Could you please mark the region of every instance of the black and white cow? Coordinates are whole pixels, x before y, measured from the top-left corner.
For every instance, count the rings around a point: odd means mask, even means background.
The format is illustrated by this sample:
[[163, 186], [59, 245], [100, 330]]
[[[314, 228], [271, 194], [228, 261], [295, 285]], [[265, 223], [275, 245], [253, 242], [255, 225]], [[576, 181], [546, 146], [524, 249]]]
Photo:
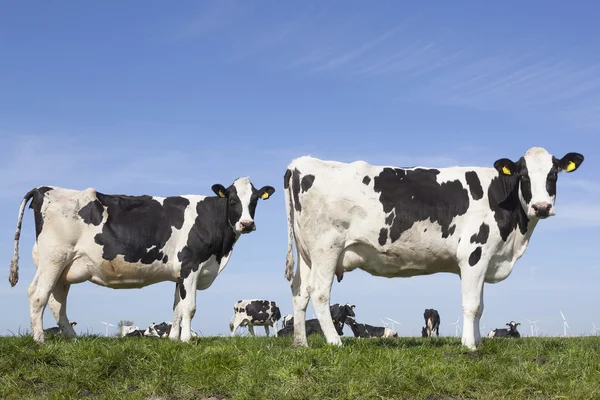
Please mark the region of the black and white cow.
[[234, 313], [229, 325], [232, 338], [239, 326], [247, 326], [250, 333], [255, 336], [253, 326], [264, 326], [265, 331], [267, 336], [269, 336], [269, 325], [273, 328], [275, 336], [277, 337], [278, 329], [277, 323], [281, 316], [280, 310], [276, 302], [266, 300], [253, 299], [249, 300], [240, 300], [234, 304]]
[[[523, 255], [535, 227], [540, 220], [553, 215], [558, 173], [576, 171], [585, 158], [579, 153], [569, 153], [559, 160], [540, 147], [530, 149], [516, 163], [504, 157], [496, 161], [493, 168], [475, 167], [427, 168], [423, 167], [403, 168], [388, 166], [374, 166], [362, 161], [347, 163], [322, 160], [308, 156], [292, 160], [284, 175], [285, 200], [288, 222], [288, 245], [285, 276], [291, 283], [294, 311], [295, 345], [307, 346], [304, 324], [308, 302], [313, 301], [316, 315], [329, 343], [341, 345], [341, 340], [334, 328], [328, 308], [334, 276], [340, 281], [344, 273], [359, 268], [375, 276], [392, 277], [407, 277], [444, 272], [460, 275], [461, 281], [463, 316], [463, 345], [474, 350], [480, 341], [479, 321], [483, 310], [483, 282], [493, 283], [500, 282], [509, 276], [516, 261]], [[298, 266], [294, 275], [293, 242], [297, 249]]]
[[519, 338], [520, 334], [516, 328], [521, 324], [514, 321], [510, 321], [510, 322], [506, 324], [509, 328], [498, 328], [493, 330], [488, 334], [488, 338], [501, 337], [508, 337]]
[[433, 337], [434, 330], [439, 338], [439, 333], [440, 317], [438, 311], [434, 309], [427, 309], [424, 311], [425, 327], [426, 333], [429, 338]]
[[[50, 328], [44, 330], [44, 333], [47, 334], [61, 334], [62, 332], [61, 328], [58, 326]], [[77, 322], [74, 321], [69, 324], [73, 327], [77, 325]]]
[[[330, 307], [330, 316], [336, 332], [341, 336], [343, 335], [343, 328], [347, 318], [355, 316], [354, 309], [355, 306], [347, 304], [345, 305], [335, 304]], [[324, 334], [318, 319], [306, 320], [305, 327], [306, 336], [309, 336], [313, 334]], [[292, 317], [277, 334], [279, 336], [286, 336], [294, 333], [294, 318]]]
[[44, 186], [36, 188], [27, 193], [21, 203], [15, 237], [15, 248], [10, 270], [9, 283], [14, 287], [18, 280], [18, 244], [25, 207], [30, 199], [35, 221], [36, 241], [33, 250], [33, 257], [37, 272], [28, 290], [33, 337], [37, 342], [44, 343], [42, 314], [47, 303], [63, 332], [69, 336], [76, 336], [67, 318], [66, 301], [70, 285], [87, 281], [115, 289], [140, 288], [163, 281], [176, 281], [173, 326], [169, 337], [187, 342], [191, 336], [191, 321], [196, 311], [196, 290], [207, 289], [227, 264], [231, 256], [234, 245], [240, 236], [255, 230], [254, 214], [259, 199], [267, 199], [276, 191], [269, 185], [257, 190], [248, 178], [238, 178], [227, 188], [215, 183], [211, 188], [217, 196], [186, 195], [169, 197], [116, 195], [103, 194], [91, 188], [82, 191]]
[[383, 337], [387, 338], [394, 337], [398, 337], [398, 333], [386, 327], [380, 327], [374, 326], [367, 324], [357, 323], [352, 317], [346, 318], [346, 323], [351, 329], [355, 337], [360, 338], [366, 338]]

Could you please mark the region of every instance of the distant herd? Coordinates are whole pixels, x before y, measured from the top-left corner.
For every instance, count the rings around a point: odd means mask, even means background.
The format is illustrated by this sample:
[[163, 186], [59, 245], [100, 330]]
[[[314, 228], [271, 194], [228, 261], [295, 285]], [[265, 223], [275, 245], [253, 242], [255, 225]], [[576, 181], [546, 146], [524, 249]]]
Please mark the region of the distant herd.
[[[277, 321], [282, 318], [274, 302], [245, 300], [236, 303], [230, 329], [233, 336], [238, 326], [272, 326], [277, 336], [293, 335], [294, 346], [307, 346], [307, 336], [321, 332], [329, 344], [340, 345], [343, 326], [348, 325], [356, 337], [397, 337], [391, 329], [356, 322], [352, 305], [329, 305], [333, 280], [342, 281], [345, 273], [358, 269], [380, 277], [410, 277], [445, 272], [460, 276], [463, 316], [462, 345], [474, 350], [481, 341], [480, 322], [484, 307], [483, 294], [484, 283], [499, 283], [510, 275], [516, 262], [523, 256], [537, 223], [554, 215], [558, 175], [579, 170], [585, 156], [571, 151], [559, 159], [540, 147], [532, 147], [515, 161], [501, 157], [487, 167], [452, 167], [446, 168], [377, 166], [361, 161], [346, 163], [305, 156], [293, 159], [282, 174], [283, 199], [286, 210], [288, 241], [284, 274], [290, 285], [294, 316], [284, 317], [283, 329], [277, 330]], [[12, 287], [18, 283], [19, 238], [26, 205], [33, 210], [36, 240], [32, 252], [36, 273], [28, 289], [32, 335], [36, 342], [44, 344], [43, 311], [48, 306], [57, 322], [59, 331], [69, 337], [77, 337], [67, 314], [67, 297], [71, 285], [87, 281], [114, 289], [140, 288], [164, 281], [174, 282], [173, 322], [160, 333], [154, 324], [144, 331], [134, 327], [123, 335], [166, 337], [187, 342], [195, 335], [190, 326], [196, 311], [196, 290], [207, 290], [229, 262], [237, 239], [256, 230], [255, 214], [258, 202], [270, 199], [276, 191], [272, 186], [255, 187], [248, 177], [240, 177], [227, 187], [216, 182], [211, 188], [214, 195], [179, 195], [164, 197], [145, 195], [106, 194], [91, 188], [76, 190], [52, 186], [37, 186], [24, 195], [19, 208], [9, 280]], [[427, 308], [422, 336], [439, 335], [439, 313]], [[516, 336], [518, 323], [511, 321], [508, 329], [493, 331], [490, 336]], [[306, 320], [308, 301], [313, 303], [316, 319]]]

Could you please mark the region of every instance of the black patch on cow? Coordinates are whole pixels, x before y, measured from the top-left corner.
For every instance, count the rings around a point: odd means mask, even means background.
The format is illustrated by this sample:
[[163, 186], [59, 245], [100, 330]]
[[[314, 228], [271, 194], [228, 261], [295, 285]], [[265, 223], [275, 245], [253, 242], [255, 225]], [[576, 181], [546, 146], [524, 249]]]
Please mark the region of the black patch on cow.
[[87, 224], [91, 224], [97, 227], [102, 222], [104, 209], [102, 205], [98, 200], [90, 201], [85, 207], [81, 208], [78, 214], [83, 220]]
[[470, 239], [470, 242], [473, 243], [485, 244], [487, 242], [489, 235], [490, 229], [488, 225], [486, 223], [482, 223], [477, 234], [473, 234]]
[[465, 173], [466, 181], [469, 187], [471, 195], [474, 200], [480, 200], [483, 196], [483, 189], [479, 177], [475, 171], [469, 171]]
[[288, 189], [289, 185], [289, 181], [292, 174], [292, 171], [288, 169], [286, 169], [286, 171], [284, 175], [284, 189]]
[[391, 214], [387, 216], [385, 220], [386, 225], [391, 226], [391, 225], [393, 221], [395, 216], [394, 213], [389, 213]]
[[178, 289], [181, 300], [185, 299], [187, 292], [186, 294], [186, 290], [183, 284], [183, 278], [179, 277], [178, 279], [177, 277], [176, 288], [176, 293]]
[[280, 310], [274, 301], [262, 300], [254, 300], [249, 303], [243, 308], [234, 308], [236, 313], [245, 313], [249, 318], [250, 324], [274, 322], [281, 318]]
[[381, 194], [379, 198], [385, 213], [395, 212], [392, 223], [387, 223], [389, 216], [386, 220], [386, 224], [390, 229], [390, 238], [392, 243], [399, 239], [402, 233], [412, 227], [415, 222], [422, 221], [438, 222], [441, 227], [443, 238], [450, 236], [450, 225], [453, 219], [457, 216], [465, 214], [469, 206], [469, 199], [467, 191], [459, 180], [437, 183], [436, 178], [440, 171], [436, 169], [426, 169], [406, 170], [398, 168], [384, 168], [381, 173], [374, 178], [374, 191]]
[[296, 167], [292, 173], [292, 190], [294, 202], [294, 207], [297, 212], [301, 212], [302, 207], [301, 206], [299, 196], [300, 191], [301, 187], [300, 180], [300, 173]]
[[516, 174], [509, 176], [503, 176], [499, 175], [492, 180], [488, 189], [488, 197], [490, 209], [494, 212], [494, 216], [503, 241], [506, 241], [509, 235], [518, 227], [522, 234], [526, 233], [529, 220], [522, 207], [519, 199], [518, 190], [520, 177]]
[[386, 228], [382, 228], [380, 231], [379, 238], [379, 243], [381, 246], [385, 245], [387, 241], [388, 231]]
[[181, 263], [181, 276], [183, 280], [188, 277], [192, 271], [197, 271], [200, 265], [214, 255], [217, 263], [220, 263], [222, 258], [230, 253], [236, 240], [236, 235], [228, 219], [231, 219], [231, 206], [228, 199], [216, 197], [207, 197], [196, 204], [197, 216], [189, 234], [186, 246], [178, 253], [178, 258]]
[[156, 200], [149, 196], [108, 195], [98, 192], [96, 194], [98, 201], [108, 210], [108, 218], [102, 228], [102, 232], [95, 236], [95, 242], [103, 247], [102, 257], [107, 260], [112, 260], [121, 254], [125, 261], [133, 263], [140, 262], [144, 264], [150, 264], [156, 261], [162, 261], [165, 255], [161, 250], [171, 236], [172, 228], [180, 229], [183, 224], [185, 209], [189, 204], [189, 200], [181, 197], [166, 198], [162, 205]]
[[162, 260], [162, 262], [166, 264], [168, 261], [168, 256], [169, 255], [165, 254]]
[[480, 246], [478, 246], [471, 254], [469, 257], [469, 263], [471, 266], [475, 266], [479, 261], [481, 257], [482, 253], [482, 247]]
[[44, 222], [41, 210], [45, 195], [44, 194], [54, 189], [46, 186], [41, 186], [43, 187], [36, 188], [32, 190], [25, 195], [25, 201], [32, 197], [34, 197], [30, 204], [29, 208], [33, 210], [34, 216], [36, 235], [36, 241], [42, 231]]
[[559, 162], [554, 156], [552, 159], [553, 164], [547, 176], [546, 181], [546, 189], [550, 197], [556, 195], [556, 185], [558, 177], [559, 167]]
[[451, 226], [450, 227], [448, 231], [448, 235], [444, 236], [444, 234], [443, 233], [442, 237], [445, 238], [454, 234], [456, 227], [456, 225], [454, 224]]
[[427, 228], [426, 229], [425, 227], [424, 232], [427, 232]]
[[517, 173], [520, 179], [521, 191], [524, 200], [528, 205], [532, 199], [532, 195], [531, 184], [527, 166], [525, 158], [522, 157], [516, 164], [517, 169]]
[[301, 181], [301, 186], [302, 192], [305, 192], [309, 190], [312, 186], [316, 176], [309, 174], [303, 177]]
[[371, 183], [371, 178], [367, 175], [365, 175], [362, 181], [364, 185], [369, 185], [370, 181]]

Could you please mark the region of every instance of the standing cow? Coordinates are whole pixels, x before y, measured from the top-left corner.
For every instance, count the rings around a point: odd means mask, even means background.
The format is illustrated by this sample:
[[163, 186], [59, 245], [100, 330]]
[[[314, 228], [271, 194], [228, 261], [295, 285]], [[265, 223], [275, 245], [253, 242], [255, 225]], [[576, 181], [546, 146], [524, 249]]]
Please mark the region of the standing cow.
[[230, 325], [231, 337], [235, 336], [235, 332], [239, 326], [247, 326], [252, 336], [255, 336], [253, 326], [264, 326], [266, 336], [269, 336], [269, 325], [274, 329], [274, 334], [277, 338], [278, 327], [277, 324], [281, 316], [280, 310], [276, 302], [265, 300], [253, 299], [251, 300], [240, 300], [234, 304], [234, 313]]
[[163, 281], [176, 282], [173, 325], [169, 337], [187, 342], [191, 336], [191, 321], [196, 311], [196, 290], [206, 290], [227, 264], [231, 256], [234, 245], [241, 235], [255, 231], [254, 213], [259, 199], [268, 199], [276, 190], [267, 185], [257, 191], [248, 178], [238, 178], [227, 188], [219, 184], [212, 185], [212, 190], [217, 196], [190, 195], [169, 197], [114, 195], [103, 194], [91, 188], [82, 191], [44, 186], [33, 189], [25, 195], [20, 207], [9, 279], [11, 286], [15, 286], [18, 280], [18, 245], [25, 206], [30, 199], [35, 219], [36, 241], [32, 252], [37, 271], [28, 290], [33, 338], [40, 343], [44, 342], [42, 315], [47, 303], [65, 335], [75, 337], [75, 332], [69, 323], [66, 312], [66, 302], [70, 285], [87, 281], [115, 289], [140, 288]]
[[439, 337], [439, 333], [440, 317], [438, 311], [434, 309], [426, 309], [424, 312], [425, 326], [425, 330], [428, 337], [433, 337], [434, 330], [437, 337]]
[[[569, 153], [559, 160], [542, 148], [530, 148], [516, 163], [504, 157], [496, 161], [493, 168], [474, 167], [428, 168], [423, 167], [405, 168], [370, 165], [362, 161], [347, 163], [325, 161], [308, 156], [292, 160], [284, 176], [284, 182], [288, 229], [288, 245], [285, 276], [291, 283], [294, 312], [294, 345], [307, 346], [304, 324], [308, 302], [312, 299], [316, 314], [328, 343], [341, 345], [341, 339], [334, 328], [328, 308], [334, 276], [340, 281], [344, 273], [359, 268], [375, 276], [392, 277], [407, 277], [444, 272], [460, 275], [463, 310], [463, 329], [462, 344], [474, 350], [480, 341], [479, 321], [483, 311], [483, 282], [498, 283], [509, 276], [516, 261], [523, 255], [535, 227], [539, 221], [555, 214], [556, 184], [559, 172], [577, 170], [585, 158], [579, 153]], [[296, 244], [298, 263], [295, 275], [292, 242]]]

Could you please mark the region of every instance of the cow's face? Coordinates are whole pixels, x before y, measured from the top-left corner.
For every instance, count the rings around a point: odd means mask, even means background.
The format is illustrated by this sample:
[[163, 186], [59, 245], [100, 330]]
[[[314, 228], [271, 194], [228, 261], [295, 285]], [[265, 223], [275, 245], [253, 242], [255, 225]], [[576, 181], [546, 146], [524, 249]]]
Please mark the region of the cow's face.
[[572, 172], [578, 169], [584, 159], [583, 155], [576, 153], [568, 153], [562, 159], [557, 159], [542, 148], [536, 147], [528, 150], [516, 163], [504, 158], [496, 161], [494, 166], [502, 176], [511, 177], [516, 177], [519, 184], [519, 200], [529, 219], [537, 218], [542, 219], [555, 215], [555, 209], [554, 205], [556, 194], [556, 184], [559, 172]]
[[509, 328], [512, 331], [516, 331], [518, 326], [520, 326], [520, 323], [516, 323], [515, 321], [512, 321], [506, 324]]
[[228, 199], [227, 215], [229, 223], [238, 234], [249, 233], [256, 229], [254, 218], [257, 203], [259, 199], [266, 200], [276, 191], [272, 186], [265, 186], [257, 191], [247, 177], [236, 179], [232, 185], [227, 188], [220, 184], [213, 185], [212, 189], [217, 196]]

